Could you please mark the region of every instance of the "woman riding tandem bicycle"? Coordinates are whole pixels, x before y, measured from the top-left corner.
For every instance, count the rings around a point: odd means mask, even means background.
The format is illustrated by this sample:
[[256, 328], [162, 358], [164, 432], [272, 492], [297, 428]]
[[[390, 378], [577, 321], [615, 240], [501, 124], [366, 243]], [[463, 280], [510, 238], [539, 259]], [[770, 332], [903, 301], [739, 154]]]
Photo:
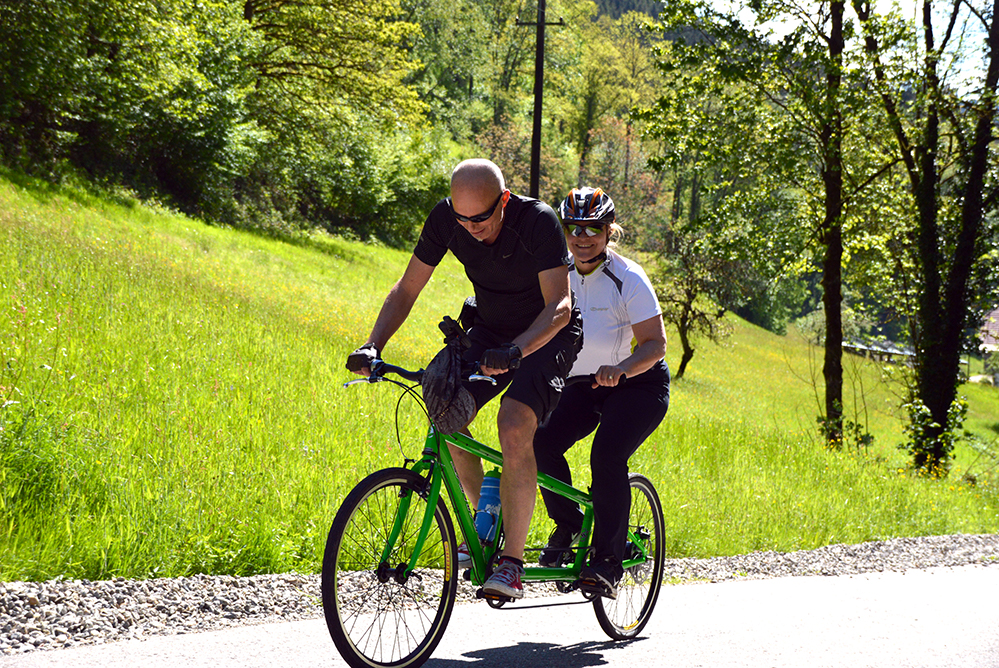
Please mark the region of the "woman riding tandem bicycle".
[[[583, 591], [615, 599], [627, 542], [627, 524], [631, 499], [627, 460], [661, 423], [669, 407], [670, 373], [664, 359], [666, 337], [657, 297], [642, 267], [607, 247], [622, 230], [615, 221], [615, 206], [609, 195], [596, 188], [573, 189], [558, 208], [569, 249], [575, 261], [569, 279], [583, 318], [583, 346], [571, 370], [572, 376], [594, 374], [594, 383], [567, 386], [548, 422], [535, 433], [534, 445], [538, 471], [572, 485], [566, 451], [595, 430], [590, 457], [594, 519], [593, 553], [589, 563], [580, 573], [579, 588]], [[542, 488], [546, 509], [557, 525], [539, 559], [541, 566], [557, 565], [571, 559], [570, 548], [582, 528], [583, 514], [571, 500]]]

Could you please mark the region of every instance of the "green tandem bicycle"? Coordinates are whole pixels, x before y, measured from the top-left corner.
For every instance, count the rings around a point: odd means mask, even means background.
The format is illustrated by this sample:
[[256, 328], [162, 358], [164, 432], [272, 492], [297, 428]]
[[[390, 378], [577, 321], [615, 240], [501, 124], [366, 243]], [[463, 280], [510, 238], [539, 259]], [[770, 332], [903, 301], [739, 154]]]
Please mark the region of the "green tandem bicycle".
[[[336, 648], [348, 664], [355, 668], [420, 666], [429, 658], [443, 636], [455, 605], [458, 588], [457, 548], [462, 537], [471, 553], [471, 566], [460, 576], [480, 587], [490, 574], [503, 549], [502, 516], [492, 543], [481, 543], [474, 524], [474, 514], [463, 493], [446, 443], [452, 444], [502, 468], [502, 453], [460, 433], [441, 434], [431, 423], [419, 460], [406, 460], [406, 466], [375, 471], [356, 485], [339, 508], [329, 532], [323, 559], [321, 587], [325, 619]], [[651, 482], [642, 475], [630, 473], [631, 506], [623, 577], [615, 600], [579, 592], [591, 601], [600, 626], [612, 639], [623, 640], [637, 636], [649, 620], [658, 597], [663, 576], [664, 548], [664, 520], [660, 500]], [[526, 566], [522, 582], [553, 582], [560, 593], [576, 590], [575, 583], [587, 559], [593, 524], [591, 495], [544, 474], [538, 474], [538, 484], [581, 505], [585, 515], [579, 541], [552, 567]], [[386, 377], [390, 374], [419, 383], [423, 371], [411, 371], [375, 359], [369, 377], [351, 381], [345, 385], [388, 381], [419, 397], [414, 387]], [[460, 534], [456, 533], [442, 490], [450, 500]], [[486, 597], [491, 607], [500, 607], [510, 600]], [[492, 382], [485, 375], [472, 378]]]

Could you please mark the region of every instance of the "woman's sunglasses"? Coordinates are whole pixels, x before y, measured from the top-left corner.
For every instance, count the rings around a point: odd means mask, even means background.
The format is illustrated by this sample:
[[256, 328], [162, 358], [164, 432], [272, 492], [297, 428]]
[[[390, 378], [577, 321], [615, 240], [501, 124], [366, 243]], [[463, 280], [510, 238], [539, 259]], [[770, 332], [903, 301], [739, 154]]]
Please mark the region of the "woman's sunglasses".
[[563, 223], [563, 227], [567, 233], [569, 233], [577, 237], [581, 237], [585, 235], [588, 237], [593, 237], [603, 232], [607, 224], [604, 222], [596, 222], [586, 225], [570, 225]]
[[502, 199], [503, 193], [501, 192], [499, 196], [489, 210], [481, 214], [468, 217], [459, 214], [455, 211], [450, 197], [447, 198], [447, 202], [455, 219], [461, 222], [481, 223], [489, 219], [493, 214], [496, 208]]

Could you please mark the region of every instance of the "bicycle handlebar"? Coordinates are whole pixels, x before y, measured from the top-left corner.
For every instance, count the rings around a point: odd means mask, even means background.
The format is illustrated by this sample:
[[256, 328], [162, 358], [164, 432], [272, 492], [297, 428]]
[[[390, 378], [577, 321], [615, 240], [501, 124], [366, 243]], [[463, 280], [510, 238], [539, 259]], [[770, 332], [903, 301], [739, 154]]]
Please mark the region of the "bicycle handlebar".
[[[395, 365], [389, 364], [380, 359], [376, 359], [372, 363], [370, 368], [371, 374], [367, 377], [344, 382], [344, 387], [360, 383], [374, 383], [383, 380], [386, 374], [394, 374], [407, 380], [415, 382], [421, 382], [425, 369], [421, 368], [417, 371], [413, 371]], [[566, 378], [564, 383], [566, 387], [577, 384], [595, 382], [595, 373], [586, 375], [572, 376]], [[495, 385], [497, 381], [494, 377], [478, 374], [468, 374], [468, 381], [486, 381]], [[627, 381], [627, 375], [620, 378], [619, 385]]]
[[[370, 369], [370, 374], [368, 377], [345, 382], [344, 387], [359, 383], [374, 383], [383, 380], [386, 374], [394, 374], [407, 380], [419, 383], [422, 379], [425, 369], [422, 368], [417, 371], [413, 371], [395, 365], [389, 364], [380, 359], [377, 359], [372, 362]], [[495, 385], [497, 381], [492, 377], [479, 374], [470, 373], [466, 378], [471, 381], [486, 381]]]

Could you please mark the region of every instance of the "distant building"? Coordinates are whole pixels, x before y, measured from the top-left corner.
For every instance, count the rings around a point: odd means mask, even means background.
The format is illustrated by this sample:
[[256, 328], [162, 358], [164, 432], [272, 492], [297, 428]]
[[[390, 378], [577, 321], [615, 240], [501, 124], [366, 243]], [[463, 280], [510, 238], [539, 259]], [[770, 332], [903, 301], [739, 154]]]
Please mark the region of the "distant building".
[[847, 352], [869, 358], [876, 361], [891, 363], [900, 363], [911, 365], [915, 355], [913, 349], [900, 347], [892, 342], [883, 340], [879, 341], [875, 340], [867, 341], [854, 340], [843, 342], [842, 348]]
[[979, 336], [981, 340], [979, 348], [985, 361], [985, 375], [992, 375], [994, 384], [999, 385], [999, 308], [991, 312], [985, 319]]

